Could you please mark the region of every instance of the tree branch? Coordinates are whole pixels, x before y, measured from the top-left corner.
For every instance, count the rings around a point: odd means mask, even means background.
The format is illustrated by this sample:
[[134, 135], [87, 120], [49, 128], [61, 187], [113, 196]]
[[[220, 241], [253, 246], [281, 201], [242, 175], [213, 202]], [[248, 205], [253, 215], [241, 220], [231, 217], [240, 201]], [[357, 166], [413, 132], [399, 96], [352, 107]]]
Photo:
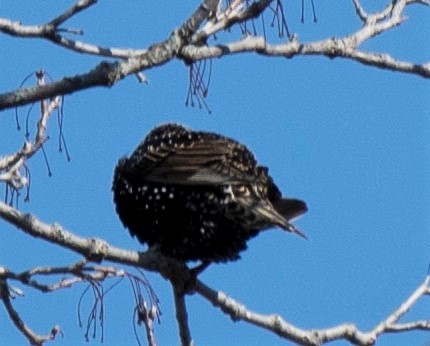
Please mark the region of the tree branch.
[[7, 312], [10, 318], [14, 324], [28, 340], [31, 345], [42, 346], [46, 341], [53, 340], [59, 332], [61, 332], [58, 326], [54, 326], [51, 330], [50, 335], [38, 335], [29, 327], [25, 323], [21, 318], [18, 312], [14, 308], [12, 304], [8, 285], [4, 280], [0, 280], [0, 297]]
[[[34, 139], [32, 140], [29, 139], [30, 134], [27, 128], [26, 139], [21, 149], [14, 153], [1, 157], [0, 158], [0, 182], [4, 182], [15, 191], [27, 186], [27, 195], [25, 200], [28, 200], [30, 182], [29, 175], [29, 170], [26, 165], [26, 161], [29, 159], [41, 149], [48, 138], [46, 132], [48, 121], [52, 114], [56, 109], [60, 109], [62, 102], [62, 97], [56, 96], [49, 100], [43, 99], [40, 103], [41, 110], [39, 119], [37, 123]], [[36, 71], [37, 85], [42, 86], [46, 85], [45, 80], [45, 73], [42, 71]]]
[[175, 305], [176, 317], [178, 324], [181, 343], [182, 346], [193, 346], [193, 343], [188, 323], [188, 316], [186, 306], [184, 290], [179, 287], [172, 282], [172, 285]]
[[[174, 288], [175, 300], [177, 307], [177, 316], [181, 334], [181, 340], [184, 345], [190, 345], [192, 341], [188, 326], [184, 295], [191, 287], [191, 292], [196, 292], [226, 313], [235, 321], [242, 320], [271, 331], [282, 337], [304, 345], [317, 345], [339, 339], [345, 339], [359, 345], [366, 345], [373, 344], [379, 335], [386, 332], [394, 332], [416, 330], [430, 330], [430, 321], [417, 321], [399, 325], [397, 321], [424, 295], [430, 295], [430, 275], [401, 306], [371, 331], [366, 333], [359, 330], [352, 324], [343, 324], [332, 328], [306, 331], [289, 324], [278, 315], [263, 315], [249, 310], [243, 305], [221, 292], [217, 292], [196, 279], [192, 272], [182, 263], [164, 256], [153, 248], [144, 253], [140, 253], [117, 248], [100, 239], [89, 239], [81, 237], [63, 229], [60, 225], [48, 225], [29, 214], [24, 214], [0, 201], [0, 217], [21, 229], [28, 234], [45, 240], [83, 255], [88, 259], [97, 261], [108, 260], [117, 263], [132, 265], [159, 273], [171, 282]], [[34, 273], [44, 273], [46, 269], [34, 269]], [[4, 273], [0, 280], [4, 280]], [[21, 278], [29, 274], [22, 274]], [[57, 271], [64, 270], [58, 267]]]
[[[114, 277], [121, 278], [130, 275], [123, 269], [118, 269], [112, 266], [102, 266], [98, 265], [94, 266], [88, 265], [88, 260], [83, 260], [68, 266], [54, 267], [35, 267], [29, 270], [19, 273], [12, 272], [8, 268], [1, 266], [0, 269], [0, 280], [11, 280], [18, 281], [25, 285], [36, 289], [44, 293], [51, 292], [66, 288], [71, 288], [74, 284], [89, 281], [104, 281], [105, 279]], [[49, 284], [45, 284], [33, 278], [36, 276], [48, 276], [61, 275], [65, 275], [69, 274], [73, 276], [68, 278], [63, 277], [57, 282]]]
[[[375, 52], [367, 52], [357, 49], [360, 45], [378, 35], [396, 27], [404, 21], [403, 13], [407, 5], [415, 3], [428, 4], [428, 1], [412, 0], [393, 1], [383, 11], [369, 16], [364, 10], [358, 0], [353, 0], [358, 16], [364, 21], [365, 25], [354, 33], [340, 38], [330, 38], [320, 41], [305, 43], [299, 43], [297, 36], [289, 42], [278, 44], [269, 44], [264, 37], [246, 36], [240, 40], [225, 44], [220, 44], [212, 46], [203, 46], [192, 44], [185, 46], [180, 53], [187, 59], [193, 61], [218, 57], [231, 54], [253, 52], [270, 57], [281, 57], [290, 58], [303, 55], [321, 55], [332, 59], [336, 57], [350, 59], [368, 65], [389, 70], [413, 74], [426, 78], [430, 78], [430, 63], [419, 64], [397, 60], [389, 55]], [[220, 22], [218, 27], [212, 27], [209, 33], [213, 34], [230, 27], [235, 20], [230, 19]], [[205, 35], [205, 27], [197, 35]]]
[[[10, 300], [10, 296], [15, 295], [23, 295], [21, 290], [7, 285], [7, 280], [12, 281], [17, 281], [24, 285], [38, 290], [45, 293], [67, 288], [79, 283], [85, 283], [92, 288], [94, 295], [94, 302], [88, 318], [85, 335], [88, 337], [88, 332], [95, 323], [99, 323], [103, 331], [103, 301], [109, 290], [121, 281], [118, 281], [104, 291], [102, 284], [108, 278], [122, 278], [127, 277], [130, 281], [134, 292], [136, 305], [135, 309], [138, 317], [137, 324], [144, 323], [147, 334], [149, 345], [154, 346], [156, 345], [154, 333], [153, 332], [152, 323], [155, 318], [159, 318], [159, 301], [152, 288], [142, 272], [138, 275], [134, 275], [123, 269], [112, 266], [88, 265], [88, 260], [83, 260], [68, 266], [56, 267], [35, 267], [21, 273], [16, 273], [11, 271], [5, 267], [0, 267], [0, 298], [4, 301], [4, 304], [16, 326], [32, 344], [42, 345], [45, 341], [52, 339], [60, 330], [58, 326], [54, 327], [49, 336], [38, 336], [27, 326], [23, 323], [18, 314], [14, 311]], [[59, 274], [63, 277], [57, 282], [46, 284], [39, 280], [35, 279], [35, 276], [58, 276]], [[142, 287], [147, 291], [147, 300], [142, 293]], [[78, 315], [80, 322], [80, 302]], [[9, 298], [1, 295], [6, 293]], [[1, 291], [2, 287], [6, 291]], [[88, 291], [86, 289], [83, 295]]]
[[412, 4], [429, 4], [428, 0], [405, 0], [393, 1], [383, 10], [374, 14], [367, 14], [358, 0], [352, 0], [358, 16], [363, 22], [364, 26], [351, 35], [339, 38], [330, 38], [320, 41], [305, 43], [299, 43], [297, 39], [281, 44], [268, 44], [263, 37], [251, 37], [228, 43], [211, 46], [201, 45], [209, 36], [228, 29], [237, 24], [258, 16], [268, 7], [273, 0], [259, 0], [248, 6], [236, 6], [216, 14], [216, 20], [207, 22], [201, 29], [197, 30], [203, 21], [215, 13], [220, 0], [205, 0], [194, 13], [179, 28], [174, 30], [168, 39], [144, 49], [137, 50], [102, 47], [68, 39], [60, 35], [56, 26], [82, 10], [93, 4], [88, 0], [79, 2], [64, 13], [47, 24], [39, 26], [25, 26], [7, 19], [0, 19], [0, 31], [13, 35], [25, 37], [38, 37], [49, 40], [66, 48], [82, 53], [121, 58], [123, 62], [102, 62], [91, 71], [71, 77], [66, 77], [49, 85], [32, 88], [23, 88], [0, 95], [0, 110], [9, 108], [56, 96], [69, 94], [92, 87], [111, 86], [130, 75], [164, 64], [175, 58], [193, 61], [246, 52], [255, 52], [265, 56], [290, 58], [303, 55], [322, 55], [331, 58], [339, 57], [353, 60], [366, 65], [412, 74], [430, 79], [430, 62], [419, 64], [398, 60], [389, 55], [376, 52], [367, 52], [357, 49], [362, 43], [403, 23], [403, 14], [406, 7]]
[[[45, 24], [32, 26], [28, 25], [24, 25], [19, 22], [14, 21], [4, 18], [0, 18], [0, 31], [9, 35], [17, 37], [30, 38], [41, 38], [49, 41], [64, 48], [80, 53], [108, 57], [122, 58], [126, 59], [145, 52], [144, 50], [135, 50], [110, 47], [104, 47], [69, 39], [60, 34], [61, 31], [70, 32], [70, 30], [60, 29], [59, 26], [75, 15], [95, 4], [97, 0], [80, 0], [64, 12]], [[73, 33], [83, 34], [82, 30], [76, 32], [76, 29]]]
[[[173, 59], [178, 54], [182, 47], [190, 42], [192, 36], [204, 20], [215, 10], [219, 0], [205, 0], [198, 8], [179, 28], [174, 30], [168, 39], [164, 41], [153, 45], [139, 55], [131, 57], [122, 62], [102, 62], [92, 70], [90, 72], [72, 77], [66, 77], [59, 81], [56, 81], [48, 85], [41, 86], [34, 88], [23, 88], [7, 93], [0, 95], [0, 110], [30, 103], [38, 100], [45, 99], [58, 95], [64, 95], [88, 88], [98, 86], [111, 86], [131, 74], [135, 74], [150, 68], [164, 64]], [[45, 38], [52, 38], [52, 29], [49, 25], [48, 27], [37, 27], [37, 34], [32, 34], [32, 36], [41, 36]], [[0, 30], [10, 33], [6, 28], [9, 23], [0, 20]]]
[[[9, 183], [17, 189], [21, 188], [29, 182], [19, 173], [26, 161], [41, 148], [46, 139], [46, 129], [51, 113], [61, 105], [61, 96], [96, 86], [111, 86], [128, 76], [168, 62], [176, 58], [194, 61], [247, 52], [251, 52], [266, 56], [290, 58], [302, 55], [321, 55], [330, 58], [339, 57], [353, 60], [368, 65], [417, 75], [426, 78], [430, 78], [430, 63], [418, 64], [397, 60], [390, 55], [359, 50], [361, 44], [403, 23], [405, 6], [415, 3], [429, 5], [427, 0], [394, 0], [383, 10], [374, 14], [367, 13], [358, 0], [353, 0], [356, 12], [364, 25], [354, 33], [340, 38], [329, 38], [318, 42], [300, 43], [297, 38], [281, 44], [269, 44], [264, 37], [247, 36], [239, 40], [228, 43], [208, 46], [205, 41], [212, 35], [231, 28], [235, 25], [259, 16], [274, 0], [257, 0], [247, 7], [238, 1], [232, 2], [230, 8], [215, 13], [220, 0], [205, 0], [191, 16], [164, 41], [140, 50], [108, 48], [71, 40], [59, 34], [65, 30], [58, 27], [78, 13], [93, 5], [96, 0], [81, 0], [43, 26], [30, 26], [0, 18], [0, 31], [14, 36], [42, 38], [77, 52], [118, 58], [123, 60], [115, 62], [101, 62], [91, 71], [48, 84], [39, 78], [37, 87], [20, 89], [0, 95], [0, 110], [41, 100], [41, 112], [33, 142], [26, 140], [21, 150], [13, 154], [0, 158], [0, 180]], [[185, 295], [190, 287], [223, 311], [235, 321], [242, 320], [268, 330], [284, 338], [306, 345], [317, 345], [339, 339], [345, 339], [360, 345], [374, 344], [381, 333], [416, 330], [430, 330], [430, 321], [421, 320], [405, 323], [398, 322], [423, 295], [430, 295], [429, 276], [400, 307], [369, 332], [362, 332], [353, 324], [343, 324], [332, 328], [317, 330], [304, 330], [291, 325], [278, 315], [263, 315], [252, 311], [221, 292], [217, 292], [196, 279], [184, 263], [165, 257], [154, 248], [144, 253], [117, 248], [100, 239], [90, 239], [77, 236], [57, 224], [46, 224], [32, 215], [23, 213], [0, 201], [0, 217], [32, 236], [40, 238], [82, 255], [87, 259], [98, 262], [105, 260], [134, 266], [159, 273], [172, 283], [181, 342], [185, 346], [193, 345], [188, 322]], [[14, 280], [44, 292], [52, 292], [85, 281], [101, 282], [108, 277], [119, 277], [125, 275], [124, 270], [101, 266], [86, 266], [86, 260], [67, 267], [37, 267], [22, 273], [14, 273], [0, 266], [0, 297], [12, 321], [31, 343], [38, 345], [54, 338], [59, 331], [58, 327], [53, 328], [50, 335], [42, 336], [35, 334], [22, 320], [12, 305], [11, 296], [12, 289], [6, 280]], [[136, 297], [139, 322], [145, 323], [149, 343], [155, 345], [152, 322], [158, 311], [152, 304], [150, 310], [140, 303], [140, 298]], [[67, 274], [74, 276], [48, 285], [33, 277], [37, 275]], [[215, 20], [209, 21], [199, 30], [207, 17]]]
[[410, 323], [402, 324], [396, 324], [402, 316], [404, 316], [411, 308], [422, 296], [427, 295], [430, 289], [429, 285], [430, 281], [430, 274], [424, 281], [411, 295], [407, 300], [403, 303], [391, 314], [383, 321], [374, 328], [371, 333], [375, 335], [375, 337], [385, 332], [394, 332], [416, 330], [430, 330], [430, 320], [426, 321], [419, 321]]
[[68, 249], [82, 255], [87, 259], [99, 261], [103, 259], [110, 260], [124, 264], [139, 266], [152, 271], [158, 271], [157, 257], [154, 253], [149, 251], [143, 254], [133, 251], [128, 251], [108, 245], [104, 240], [94, 238], [89, 239], [78, 236], [64, 229], [58, 224], [51, 225], [44, 223], [31, 214], [25, 214], [10, 206], [0, 201], [0, 217], [33, 237], [40, 238]]
[[57, 17], [52, 20], [47, 24], [56, 28], [63, 23], [72, 17], [76, 14], [84, 10], [93, 5], [98, 1], [96, 0], [80, 0], [78, 2], [63, 13]]
[[184, 288], [187, 282], [191, 281], [192, 275], [185, 264], [174, 259], [164, 256], [156, 249], [152, 248], [145, 252], [131, 251], [115, 247], [107, 243], [105, 240], [97, 238], [86, 238], [76, 235], [65, 229], [60, 224], [48, 224], [43, 222], [33, 215], [23, 213], [5, 203], [0, 201], [0, 218], [4, 219], [24, 232], [32, 237], [39, 238], [67, 249], [82, 255], [88, 260], [98, 262], [105, 260], [117, 263], [135, 266], [151, 271], [160, 273], [168, 280], [178, 282], [182, 282]]
[[238, 23], [242, 23], [250, 19], [257, 18], [274, 0], [260, 0], [255, 2], [254, 2], [248, 7], [246, 7], [244, 2], [239, 5], [235, 2], [231, 3], [233, 7], [229, 7], [223, 11], [217, 14], [216, 19], [208, 22], [193, 36], [192, 43], [195, 44], [204, 41], [211, 36], [221, 31], [229, 29], [234, 25]]
[[19, 22], [14, 22], [5, 18], [0, 18], [0, 31], [13, 36], [27, 38], [39, 38], [44, 39], [69, 50], [79, 53], [105, 57], [127, 59], [137, 55], [144, 54], [147, 50], [127, 49], [112, 47], [105, 47], [67, 38], [60, 34], [60, 29], [58, 29], [51, 23], [59, 20], [60, 16], [47, 24], [39, 26], [33, 26], [23, 25]]
[[255, 52], [262, 55], [270, 57], [277, 57], [292, 58], [296, 56], [311, 55], [320, 55], [325, 56], [331, 59], [336, 58], [350, 59], [361, 63], [367, 65], [399, 72], [412, 74], [426, 78], [430, 78], [430, 62], [423, 64], [418, 64], [397, 60], [387, 54], [375, 53], [361, 51], [354, 48], [347, 44], [344, 39], [330, 38], [326, 40], [317, 42], [301, 44], [296, 40], [283, 44], [268, 44], [263, 37], [246, 36], [242, 39], [225, 45], [203, 46], [188, 45], [181, 51], [184, 57], [193, 61], [220, 57], [225, 55], [251, 52]]
[[278, 315], [264, 315], [251, 311], [241, 304], [220, 291], [215, 291], [198, 280], [195, 288], [196, 292], [228, 315], [234, 321], [244, 321], [270, 331], [284, 338], [303, 345], [319, 345], [341, 339], [347, 340], [354, 344], [366, 346], [367, 345], [373, 345], [381, 334], [388, 332], [399, 332], [415, 330], [430, 330], [430, 320], [426, 321], [419, 321], [403, 324], [395, 324], [421, 297], [429, 294], [429, 288], [430, 276], [427, 276], [424, 281], [400, 307], [372, 330], [369, 332], [362, 332], [353, 324], [344, 324], [334, 327], [326, 329], [310, 330], [307, 331], [296, 327], [290, 324]]

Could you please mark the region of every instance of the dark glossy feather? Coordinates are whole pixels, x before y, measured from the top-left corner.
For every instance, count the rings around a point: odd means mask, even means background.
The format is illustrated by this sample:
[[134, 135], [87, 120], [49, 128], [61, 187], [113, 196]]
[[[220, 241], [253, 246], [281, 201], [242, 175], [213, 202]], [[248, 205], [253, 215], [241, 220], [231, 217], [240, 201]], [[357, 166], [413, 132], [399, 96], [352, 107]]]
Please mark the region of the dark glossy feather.
[[246, 241], [262, 230], [275, 226], [303, 236], [289, 221], [307, 211], [306, 204], [300, 200], [284, 198], [270, 176], [266, 167], [258, 166], [253, 154], [243, 145], [229, 138], [213, 133], [192, 131], [175, 124], [166, 124], [153, 129], [130, 157], [121, 159], [115, 169], [113, 187], [116, 208], [122, 222], [142, 243], [146, 243], [150, 246], [158, 246], [165, 254], [183, 260], [222, 261], [239, 259], [239, 252], [246, 248]]

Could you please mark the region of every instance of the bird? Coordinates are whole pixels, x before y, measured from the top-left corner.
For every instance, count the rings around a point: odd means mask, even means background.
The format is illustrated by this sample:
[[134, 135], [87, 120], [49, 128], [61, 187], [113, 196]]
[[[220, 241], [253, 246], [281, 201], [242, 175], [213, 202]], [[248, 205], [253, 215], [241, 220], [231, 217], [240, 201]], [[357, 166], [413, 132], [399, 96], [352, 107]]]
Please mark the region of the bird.
[[284, 198], [269, 173], [267, 167], [258, 165], [253, 153], [244, 145], [235, 140], [216, 133], [192, 130], [176, 123], [167, 123], [156, 127], [147, 135], [130, 156], [120, 158], [114, 170], [112, 189], [116, 211], [122, 223], [139, 242], [158, 249], [162, 254], [184, 262], [197, 261], [204, 263], [212, 263], [234, 261], [240, 258], [240, 253], [247, 248], [247, 241], [263, 230], [276, 227], [306, 238], [305, 234], [289, 222], [307, 211], [306, 202], [292, 198]]

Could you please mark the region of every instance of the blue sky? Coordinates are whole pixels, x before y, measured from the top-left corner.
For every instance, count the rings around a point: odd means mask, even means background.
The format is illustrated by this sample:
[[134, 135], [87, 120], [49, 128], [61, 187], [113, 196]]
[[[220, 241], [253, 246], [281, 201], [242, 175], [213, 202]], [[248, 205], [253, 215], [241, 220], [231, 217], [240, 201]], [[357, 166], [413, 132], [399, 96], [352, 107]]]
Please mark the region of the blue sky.
[[[180, 122], [192, 128], [218, 132], [241, 141], [254, 151], [260, 163], [268, 166], [273, 177], [284, 194], [305, 199], [310, 211], [295, 223], [308, 234], [309, 241], [272, 229], [251, 240], [240, 261], [211, 266], [200, 278], [214, 289], [222, 290], [251, 309], [264, 313], [279, 313], [288, 321], [302, 328], [330, 327], [345, 322], [355, 322], [360, 329], [369, 330], [397, 307], [424, 279], [430, 259], [430, 159], [430, 119], [429, 82], [419, 77], [379, 70], [350, 61], [317, 57], [297, 57], [290, 60], [265, 58], [250, 54], [214, 60], [208, 102], [213, 114], [185, 106], [188, 72], [183, 63], [175, 62], [146, 72], [150, 85], [139, 84], [133, 76], [110, 88], [93, 89], [68, 96], [65, 102], [65, 135], [72, 158], [70, 164], [57, 150], [58, 127], [54, 120], [49, 123], [50, 140], [46, 149], [53, 176], [48, 178], [42, 154], [29, 161], [32, 175], [31, 203], [19, 203], [22, 210], [32, 212], [46, 222], [58, 222], [78, 235], [103, 237], [114, 245], [137, 250], [143, 247], [124, 230], [115, 213], [110, 189], [113, 169], [119, 157], [130, 153], [152, 127], [168, 121]], [[195, 1], [172, 5], [171, 1], [143, 2], [122, 2], [105, 0], [74, 18], [66, 26], [85, 29], [83, 40], [102, 45], [141, 48], [166, 37], [198, 5]], [[0, 75], [2, 93], [14, 89], [31, 72], [43, 67], [54, 79], [87, 71], [101, 60], [96, 57], [79, 55], [37, 40], [14, 39], [0, 34], [2, 68]], [[64, 338], [56, 344], [67, 345], [84, 344], [83, 330], [78, 326], [76, 309], [84, 286], [46, 295], [25, 288], [26, 296], [13, 301], [23, 317], [37, 332], [48, 332], [55, 323], [63, 328]], [[285, 345], [289, 342], [242, 322], [235, 323], [198, 296], [187, 297], [192, 335], [198, 345]], [[387, 52], [398, 58], [419, 62], [429, 61], [430, 24], [428, 8], [413, 6], [407, 12], [409, 20], [400, 27], [365, 44], [365, 50]], [[300, 24], [300, 1], [284, 2], [290, 30], [306, 41], [347, 34], [361, 27], [350, 1], [337, 7], [316, 0], [318, 24], [314, 24], [307, 0], [306, 24]], [[79, 259], [75, 254], [28, 237], [1, 221], [0, 263], [18, 271], [36, 265], [66, 265]], [[130, 286], [124, 281], [109, 294], [105, 301], [104, 345], [134, 344], [132, 324], [133, 297]], [[1, 4], [2, 16], [28, 24], [44, 23], [70, 5], [73, 1], [41, 1], [14, 1]], [[155, 330], [160, 345], [179, 344], [169, 283], [150, 272], [148, 276], [161, 301], [162, 317]], [[24, 133], [16, 132], [13, 111], [7, 110], [0, 117], [0, 153], [10, 152], [22, 146]], [[430, 342], [430, 333], [417, 332], [382, 337], [377, 345], [421, 345]], [[24, 344], [24, 340], [7, 319], [4, 311], [0, 309], [0, 343]], [[429, 319], [430, 303], [427, 299], [416, 306], [408, 316], [408, 320]], [[365, 1], [373, 11], [383, 7], [384, 1]], [[20, 109], [22, 122], [28, 108]], [[98, 337], [90, 344], [100, 344]]]

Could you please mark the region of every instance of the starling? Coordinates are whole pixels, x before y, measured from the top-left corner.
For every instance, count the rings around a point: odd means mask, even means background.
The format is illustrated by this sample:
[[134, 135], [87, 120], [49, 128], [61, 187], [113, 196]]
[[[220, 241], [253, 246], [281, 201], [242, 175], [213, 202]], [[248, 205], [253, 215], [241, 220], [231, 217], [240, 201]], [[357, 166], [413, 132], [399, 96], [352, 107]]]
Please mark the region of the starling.
[[239, 253], [247, 248], [246, 242], [261, 231], [271, 227], [276, 227], [304, 236], [299, 230], [289, 223], [291, 219], [306, 212], [306, 204], [301, 200], [284, 198], [270, 176], [266, 167], [258, 166], [253, 154], [243, 145], [232, 139], [211, 132], [196, 132], [175, 124], [166, 124], [154, 128], [136, 149], [129, 158], [121, 158], [115, 169], [112, 189], [117, 212], [124, 226], [142, 243], [157, 247], [163, 254], [184, 261], [199, 260], [205, 263], [214, 262], [223, 262], [240, 258]]

